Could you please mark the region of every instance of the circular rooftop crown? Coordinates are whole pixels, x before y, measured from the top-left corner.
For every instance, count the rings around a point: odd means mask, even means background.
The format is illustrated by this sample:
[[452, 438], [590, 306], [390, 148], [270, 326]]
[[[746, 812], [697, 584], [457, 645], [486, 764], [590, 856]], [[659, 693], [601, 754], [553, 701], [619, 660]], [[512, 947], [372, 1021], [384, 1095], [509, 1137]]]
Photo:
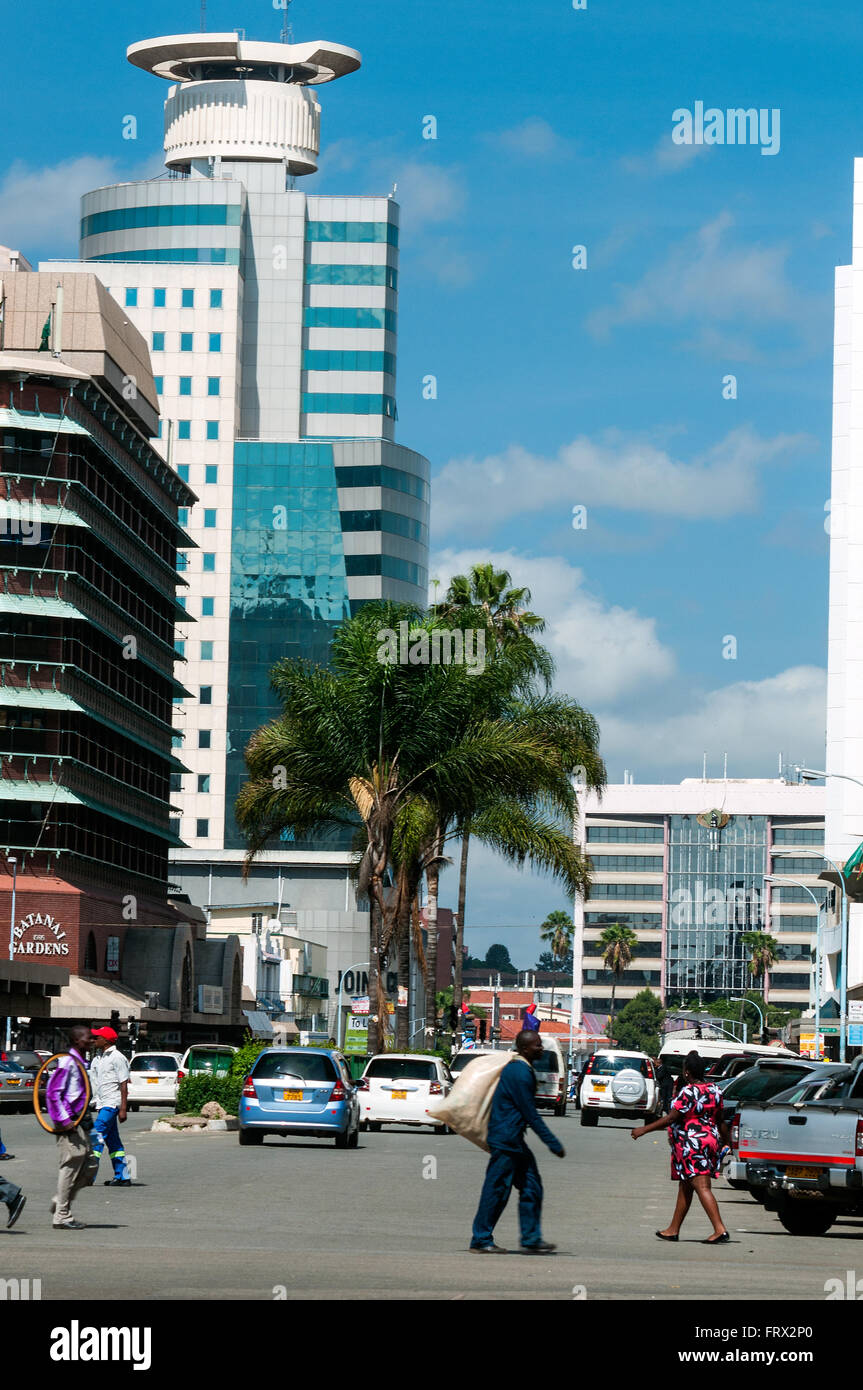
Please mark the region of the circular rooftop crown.
[[245, 79], [278, 81], [302, 85], [317, 85], [334, 80], [357, 70], [361, 65], [361, 54], [345, 46], [319, 41], [291, 44], [272, 42], [245, 41], [236, 33], [203, 33], [158, 37], [133, 44], [127, 50], [127, 58], [132, 64], [167, 80], [183, 83], [193, 81], [221, 79]]

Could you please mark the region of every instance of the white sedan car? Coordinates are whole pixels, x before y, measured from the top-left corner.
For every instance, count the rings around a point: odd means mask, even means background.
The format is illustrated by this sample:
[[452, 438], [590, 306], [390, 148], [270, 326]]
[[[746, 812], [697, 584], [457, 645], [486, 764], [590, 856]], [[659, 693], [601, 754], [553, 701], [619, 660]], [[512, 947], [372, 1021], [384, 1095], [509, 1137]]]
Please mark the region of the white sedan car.
[[452, 1077], [443, 1061], [437, 1057], [405, 1054], [387, 1053], [371, 1058], [357, 1084], [362, 1129], [379, 1132], [382, 1124], [422, 1125], [432, 1126], [438, 1134], [448, 1133], [446, 1125], [438, 1125], [426, 1111], [430, 1102], [448, 1095], [453, 1085]]
[[581, 1126], [596, 1126], [600, 1115], [626, 1117], [648, 1122], [659, 1117], [659, 1092], [652, 1059], [644, 1053], [611, 1049], [596, 1052], [591, 1058], [583, 1075], [580, 1092]]
[[147, 1052], [135, 1054], [130, 1061], [130, 1075], [128, 1087], [128, 1101], [130, 1110], [137, 1110], [141, 1104], [173, 1105], [176, 1099], [181, 1058], [180, 1054], [165, 1052]]

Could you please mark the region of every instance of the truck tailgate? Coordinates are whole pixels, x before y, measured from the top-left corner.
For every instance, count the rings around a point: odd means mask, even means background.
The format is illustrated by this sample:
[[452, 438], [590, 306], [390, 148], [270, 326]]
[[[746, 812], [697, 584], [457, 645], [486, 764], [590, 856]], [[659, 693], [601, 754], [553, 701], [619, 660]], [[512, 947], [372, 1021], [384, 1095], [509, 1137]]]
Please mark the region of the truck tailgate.
[[859, 1111], [818, 1106], [817, 1102], [800, 1108], [776, 1103], [764, 1107], [746, 1106], [741, 1109], [739, 1135], [739, 1156], [742, 1161], [764, 1161], [781, 1165], [799, 1165], [816, 1167], [853, 1168], [856, 1162], [856, 1140]]

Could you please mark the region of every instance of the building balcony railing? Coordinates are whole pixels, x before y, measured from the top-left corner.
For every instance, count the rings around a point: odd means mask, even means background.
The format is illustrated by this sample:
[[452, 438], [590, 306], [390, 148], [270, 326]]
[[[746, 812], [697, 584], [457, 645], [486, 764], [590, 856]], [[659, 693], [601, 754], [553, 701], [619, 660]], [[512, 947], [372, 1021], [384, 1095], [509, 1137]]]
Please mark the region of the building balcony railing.
[[329, 982], [327, 978], [308, 975], [294, 975], [293, 984], [295, 993], [303, 997], [325, 999], [329, 998]]

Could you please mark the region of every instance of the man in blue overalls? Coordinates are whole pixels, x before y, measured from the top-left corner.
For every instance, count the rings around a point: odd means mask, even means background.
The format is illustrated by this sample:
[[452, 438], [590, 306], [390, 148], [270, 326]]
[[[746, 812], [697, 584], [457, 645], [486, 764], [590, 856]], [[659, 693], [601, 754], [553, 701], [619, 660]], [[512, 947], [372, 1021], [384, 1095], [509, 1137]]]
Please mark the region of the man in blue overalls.
[[519, 1192], [520, 1249], [526, 1254], [550, 1254], [557, 1248], [541, 1238], [542, 1185], [534, 1156], [524, 1142], [525, 1130], [529, 1125], [557, 1156], [564, 1157], [564, 1147], [539, 1116], [535, 1106], [536, 1080], [533, 1063], [543, 1050], [543, 1044], [537, 1030], [521, 1030], [516, 1039], [517, 1054], [503, 1069], [493, 1097], [487, 1134], [490, 1156], [472, 1234], [471, 1251], [485, 1254], [508, 1253], [494, 1242], [494, 1227], [502, 1214], [514, 1185]]

